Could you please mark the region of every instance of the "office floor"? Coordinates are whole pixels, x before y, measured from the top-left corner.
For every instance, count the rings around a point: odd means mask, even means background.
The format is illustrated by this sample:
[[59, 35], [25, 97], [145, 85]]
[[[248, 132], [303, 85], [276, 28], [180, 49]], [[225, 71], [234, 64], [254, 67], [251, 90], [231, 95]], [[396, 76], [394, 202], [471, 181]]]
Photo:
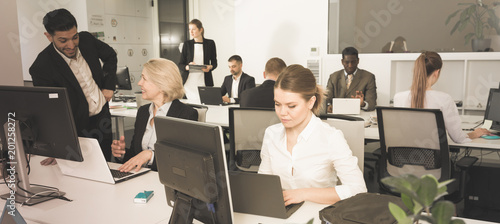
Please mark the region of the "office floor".
[[[500, 223], [500, 210], [490, 210], [482, 208], [474, 207], [469, 207], [464, 217], [467, 218]], [[379, 193], [384, 194], [385, 192], [379, 187], [378, 176], [377, 172], [372, 172], [367, 166], [375, 167], [375, 161], [369, 161], [365, 160], [364, 177], [368, 192], [375, 193]], [[378, 148], [379, 146], [378, 142], [372, 142], [365, 145], [365, 152], [372, 152]]]

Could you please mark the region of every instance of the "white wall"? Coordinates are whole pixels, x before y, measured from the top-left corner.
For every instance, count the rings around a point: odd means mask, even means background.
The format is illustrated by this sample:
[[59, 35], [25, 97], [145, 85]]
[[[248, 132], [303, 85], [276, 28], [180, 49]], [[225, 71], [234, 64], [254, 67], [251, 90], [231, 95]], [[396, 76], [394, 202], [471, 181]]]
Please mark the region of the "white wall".
[[35, 60], [37, 55], [50, 43], [44, 35], [45, 29], [42, 23], [42, 20], [46, 13], [55, 9], [61, 8], [65, 8], [71, 12], [75, 17], [77, 21], [79, 31], [88, 30], [87, 19], [87, 12], [86, 1], [76, 1], [64, 0], [44, 1], [22, 0], [17, 0], [17, 5], [19, 25], [19, 33], [21, 40], [21, 50], [22, 60], [23, 76], [24, 80], [31, 80], [31, 76], [29, 74], [29, 68]]
[[328, 1], [320, 0], [311, 0], [306, 2], [299, 0], [275, 0], [271, 1], [261, 0], [242, 0], [237, 3], [235, 9], [235, 53], [241, 56], [243, 60], [243, 70], [250, 75], [255, 77], [257, 83], [262, 83], [264, 79], [263, 76], [264, 67], [267, 60], [273, 57], [279, 57], [283, 59], [287, 65], [296, 64], [307, 65], [307, 60], [310, 56], [309, 52], [311, 47], [318, 47], [320, 55], [326, 55], [327, 51], [328, 17]]
[[0, 55], [0, 64], [2, 68], [2, 72], [0, 72], [0, 85], [12, 85], [19, 86], [23, 85], [22, 74], [22, 67], [18, 25], [17, 14], [17, 6], [15, 1], [4, 1], [6, 0], [0, 2], [0, 21], [2, 21], [2, 27], [0, 37], [0, 49], [2, 49], [2, 53]]

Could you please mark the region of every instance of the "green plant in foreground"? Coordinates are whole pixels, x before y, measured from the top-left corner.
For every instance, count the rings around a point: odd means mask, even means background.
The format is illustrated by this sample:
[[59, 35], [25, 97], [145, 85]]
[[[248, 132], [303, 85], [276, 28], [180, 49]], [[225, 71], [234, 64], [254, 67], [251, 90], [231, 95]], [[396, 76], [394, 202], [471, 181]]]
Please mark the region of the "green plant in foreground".
[[[431, 175], [425, 175], [420, 178], [410, 174], [399, 177], [387, 177], [382, 179], [383, 183], [393, 188], [395, 192], [401, 193], [401, 198], [404, 204], [411, 212], [408, 216], [405, 211], [397, 205], [393, 203], [389, 202], [389, 210], [399, 224], [411, 224], [423, 220], [433, 224], [466, 224], [463, 220], [456, 219], [454, 220], [451, 219], [455, 212], [455, 207], [453, 203], [443, 200], [437, 200], [447, 194], [447, 189], [446, 185], [452, 182], [454, 180], [449, 180], [439, 183], [437, 179]], [[427, 214], [422, 214], [424, 212]]]

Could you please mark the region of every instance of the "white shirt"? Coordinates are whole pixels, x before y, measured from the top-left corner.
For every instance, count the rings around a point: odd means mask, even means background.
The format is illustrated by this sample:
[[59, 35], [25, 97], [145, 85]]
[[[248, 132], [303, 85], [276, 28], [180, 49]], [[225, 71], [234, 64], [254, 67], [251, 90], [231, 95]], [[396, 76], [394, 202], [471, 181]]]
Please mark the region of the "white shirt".
[[[323, 122], [313, 114], [312, 117], [306, 128], [299, 134], [296, 144], [292, 150], [292, 155], [287, 150], [285, 128], [281, 123], [270, 126], [266, 129], [261, 152], [262, 161], [259, 168], [259, 173], [276, 175], [280, 176], [281, 182], [283, 189], [320, 188], [326, 188], [335, 187], [335, 188], [340, 199], [345, 199], [359, 193], [367, 191], [362, 173], [357, 164], [357, 158], [352, 153], [341, 131], [334, 128]], [[342, 185], [337, 185], [337, 177], [341, 179]]]
[[230, 101], [231, 103], [235, 103], [235, 99], [233, 98], [238, 98], [238, 91], [239, 85], [241, 78], [242, 72], [235, 80], [234, 76], [230, 77], [232, 78], [232, 83], [231, 96]]
[[[205, 78], [204, 74], [205, 73], [200, 70], [189, 70], [189, 74], [187, 79], [185, 83], [184, 82], [184, 87], [186, 98], [194, 102], [200, 102], [199, 92], [198, 90], [198, 86], [205, 86]], [[193, 62], [198, 65], [203, 65], [204, 63], [204, 57], [203, 44], [201, 43], [195, 43], [194, 46], [194, 51]]]
[[103, 107], [107, 102], [104, 96], [92, 77], [92, 73], [87, 63], [81, 54], [81, 52], [77, 49], [76, 59], [72, 59], [67, 57], [53, 46], [68, 65], [75, 76], [80, 85], [88, 103], [89, 109], [89, 117], [100, 113]]
[[[427, 90], [425, 97], [424, 108], [433, 109], [439, 109], [442, 111], [447, 132], [452, 140], [457, 143], [463, 143], [470, 142], [471, 140], [466, 133], [462, 131], [461, 124], [461, 119], [459, 115], [458, 110], [454, 101], [450, 95], [446, 93], [438, 91], [432, 90]], [[398, 93], [394, 96], [394, 107], [411, 107], [411, 95], [410, 91], [406, 91]]]
[[[151, 165], [153, 161], [154, 157], [154, 144], [156, 143], [157, 139], [154, 123], [151, 126], [151, 119], [153, 119], [154, 104], [152, 102], [149, 108], [149, 113], [150, 115], [147, 124], [145, 132], [143, 136], [142, 143], [142, 149], [145, 150], [151, 150], [152, 152], [152, 156], [149, 161], [147, 165]], [[164, 117], [167, 113], [172, 103], [171, 101], [166, 103], [159, 108], [158, 109], [155, 117], [163, 116]]]

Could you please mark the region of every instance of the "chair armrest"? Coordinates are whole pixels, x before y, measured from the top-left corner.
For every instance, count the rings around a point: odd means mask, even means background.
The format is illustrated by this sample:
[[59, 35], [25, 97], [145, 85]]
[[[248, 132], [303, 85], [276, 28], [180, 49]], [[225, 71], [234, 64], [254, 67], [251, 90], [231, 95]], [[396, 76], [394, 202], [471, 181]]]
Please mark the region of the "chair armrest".
[[456, 164], [459, 168], [463, 169], [466, 169], [473, 165], [478, 159], [477, 157], [473, 157], [468, 156], [466, 157], [462, 157], [459, 161], [458, 160]]

